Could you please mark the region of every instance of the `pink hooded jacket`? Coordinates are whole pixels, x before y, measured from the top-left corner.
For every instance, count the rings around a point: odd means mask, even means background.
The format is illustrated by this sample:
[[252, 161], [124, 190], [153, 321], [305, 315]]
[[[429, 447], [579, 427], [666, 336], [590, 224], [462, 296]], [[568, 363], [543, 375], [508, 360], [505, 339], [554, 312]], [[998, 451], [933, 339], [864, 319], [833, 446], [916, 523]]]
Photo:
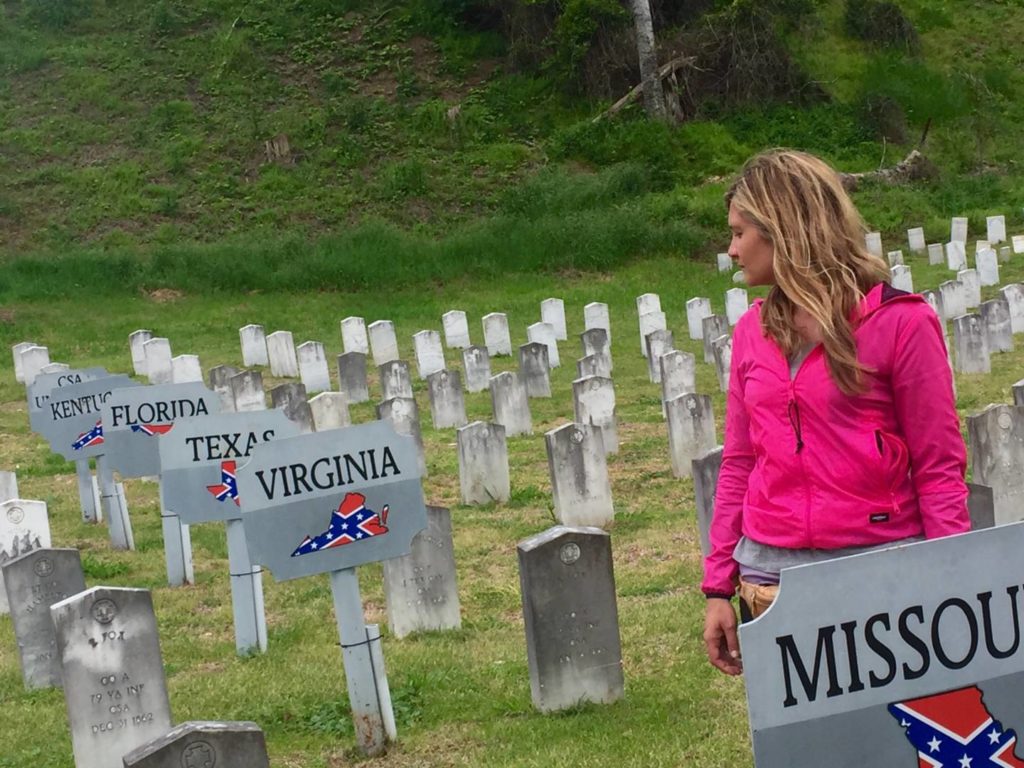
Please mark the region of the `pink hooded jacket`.
[[791, 380], [789, 363], [779, 347], [761, 331], [759, 300], [739, 321], [734, 334], [723, 453], [702, 590], [710, 594], [733, 594], [739, 568], [731, 556], [741, 534], [761, 543], [778, 547], [828, 549], [881, 544], [916, 535], [934, 538], [970, 530], [964, 478], [966, 454], [954, 402], [950, 367], [938, 317], [922, 298], [879, 283], [862, 300], [853, 326], [859, 361], [869, 369], [867, 393], [853, 397], [843, 394], [831, 379], [821, 345], [814, 348]]

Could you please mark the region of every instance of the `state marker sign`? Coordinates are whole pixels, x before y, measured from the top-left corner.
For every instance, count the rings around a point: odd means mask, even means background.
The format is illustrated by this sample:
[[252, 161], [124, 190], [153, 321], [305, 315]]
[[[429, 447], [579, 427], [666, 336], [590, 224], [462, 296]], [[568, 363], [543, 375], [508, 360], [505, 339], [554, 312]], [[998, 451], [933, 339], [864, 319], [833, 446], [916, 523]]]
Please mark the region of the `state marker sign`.
[[32, 429], [49, 441], [52, 450], [71, 462], [107, 454], [102, 425], [102, 406], [119, 390], [139, 388], [138, 383], [123, 375], [116, 375], [86, 381], [57, 389], [51, 388], [47, 399], [38, 413]]

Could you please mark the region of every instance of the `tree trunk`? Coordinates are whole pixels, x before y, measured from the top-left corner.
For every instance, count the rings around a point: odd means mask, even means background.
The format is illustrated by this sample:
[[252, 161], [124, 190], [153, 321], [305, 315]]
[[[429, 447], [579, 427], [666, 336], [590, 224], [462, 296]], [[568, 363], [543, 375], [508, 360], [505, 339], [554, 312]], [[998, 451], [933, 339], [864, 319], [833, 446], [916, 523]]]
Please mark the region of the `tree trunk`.
[[667, 120], [667, 114], [662, 86], [658, 73], [657, 57], [652, 18], [649, 0], [630, 0], [634, 18], [642, 88], [645, 110], [648, 116], [660, 120]]

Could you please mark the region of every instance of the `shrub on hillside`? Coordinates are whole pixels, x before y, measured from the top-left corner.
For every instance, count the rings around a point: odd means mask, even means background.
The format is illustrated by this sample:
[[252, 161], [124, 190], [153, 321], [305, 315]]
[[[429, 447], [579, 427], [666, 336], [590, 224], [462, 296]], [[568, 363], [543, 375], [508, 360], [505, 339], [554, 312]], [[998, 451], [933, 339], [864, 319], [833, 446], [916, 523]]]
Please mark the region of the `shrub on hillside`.
[[901, 47], [915, 53], [920, 48], [920, 41], [916, 30], [899, 5], [891, 0], [846, 0], [844, 23], [847, 33], [856, 38], [884, 47]]
[[24, 7], [26, 16], [37, 25], [51, 29], [62, 29], [92, 14], [92, 0], [24, 0]]

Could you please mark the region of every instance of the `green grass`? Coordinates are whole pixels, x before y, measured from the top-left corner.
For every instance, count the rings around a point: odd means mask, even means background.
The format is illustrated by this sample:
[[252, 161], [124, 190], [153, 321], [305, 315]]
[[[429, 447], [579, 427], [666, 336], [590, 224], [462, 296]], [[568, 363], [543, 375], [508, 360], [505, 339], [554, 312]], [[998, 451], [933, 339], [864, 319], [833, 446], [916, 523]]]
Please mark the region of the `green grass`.
[[[694, 295], [708, 295], [721, 313], [730, 276], [715, 274], [710, 255], [700, 264], [672, 256], [578, 276], [514, 273], [499, 282], [487, 277], [376, 291], [189, 295], [162, 304], [142, 295], [120, 295], [109, 312], [87, 296], [17, 301], [7, 305], [0, 335], [4, 347], [28, 337], [50, 346], [52, 360], [130, 371], [127, 335], [140, 326], [170, 338], [176, 353], [198, 353], [205, 369], [221, 363], [240, 364], [237, 329], [252, 321], [326, 343], [330, 355], [340, 351], [338, 321], [349, 314], [394, 320], [403, 357], [412, 359], [411, 335], [422, 328], [438, 328], [442, 312], [455, 307], [469, 312], [472, 339], [481, 340], [479, 317], [497, 309], [508, 312], [515, 344], [525, 343], [525, 327], [538, 318], [540, 300], [557, 295], [566, 301], [570, 340], [560, 344], [563, 366], [552, 373], [552, 399], [531, 401], [535, 434], [509, 440], [513, 497], [507, 505], [460, 506], [454, 430], [431, 429], [425, 385], [415, 382], [430, 473], [424, 483], [428, 502], [451, 507], [463, 629], [396, 639], [385, 633], [385, 652], [400, 738], [384, 760], [393, 766], [677, 766], [737, 767], [751, 764], [742, 682], [721, 676], [706, 663], [700, 638], [703, 606], [692, 482], [671, 477], [656, 387], [649, 383], [638, 349], [634, 296], [657, 291], [679, 347], [699, 354], [699, 346], [686, 338], [684, 302]], [[266, 731], [273, 766], [333, 768], [362, 762], [353, 745], [330, 593], [325, 576], [265, 585], [270, 648], [267, 654], [241, 659], [234, 652], [224, 533], [219, 525], [196, 526], [193, 539], [197, 585], [179, 590], [165, 587], [156, 485], [134, 480], [125, 483], [139, 551], [112, 552], [105, 529], [80, 522], [74, 471], [28, 431], [22, 388], [14, 382], [10, 359], [0, 357], [0, 467], [17, 469], [22, 494], [49, 503], [54, 544], [82, 549], [88, 583], [152, 588], [174, 719], [252, 719]], [[626, 683], [626, 698], [610, 707], [587, 705], [559, 715], [538, 715], [531, 706], [514, 545], [552, 524], [550, 487], [542, 433], [571, 419], [571, 387], [584, 303], [606, 301], [611, 309], [621, 451], [609, 461], [617, 517], [612, 533]], [[23, 690], [9, 617], [0, 620], [0, 767], [70, 768], [73, 763], [61, 692]], [[991, 376], [957, 376], [958, 405], [963, 416], [992, 402], [1007, 402], [1024, 360], [1021, 351], [994, 356]], [[379, 565], [359, 569], [367, 620], [387, 624]], [[724, 407], [711, 366], [699, 365], [698, 389], [712, 394], [720, 434]], [[937, 285], [948, 273], [910, 258], [918, 289]], [[490, 417], [489, 396], [483, 392], [465, 397], [470, 419]], [[1024, 278], [1024, 263], [1019, 255], [1002, 267], [1004, 283]], [[374, 418], [368, 402], [351, 408], [357, 424]], [[28, 723], [47, 739], [20, 739]], [[494, 370], [509, 370], [513, 361], [499, 357]], [[448, 350], [448, 364], [458, 367], [460, 356]], [[929, 241], [941, 239], [943, 230], [927, 230]]]

